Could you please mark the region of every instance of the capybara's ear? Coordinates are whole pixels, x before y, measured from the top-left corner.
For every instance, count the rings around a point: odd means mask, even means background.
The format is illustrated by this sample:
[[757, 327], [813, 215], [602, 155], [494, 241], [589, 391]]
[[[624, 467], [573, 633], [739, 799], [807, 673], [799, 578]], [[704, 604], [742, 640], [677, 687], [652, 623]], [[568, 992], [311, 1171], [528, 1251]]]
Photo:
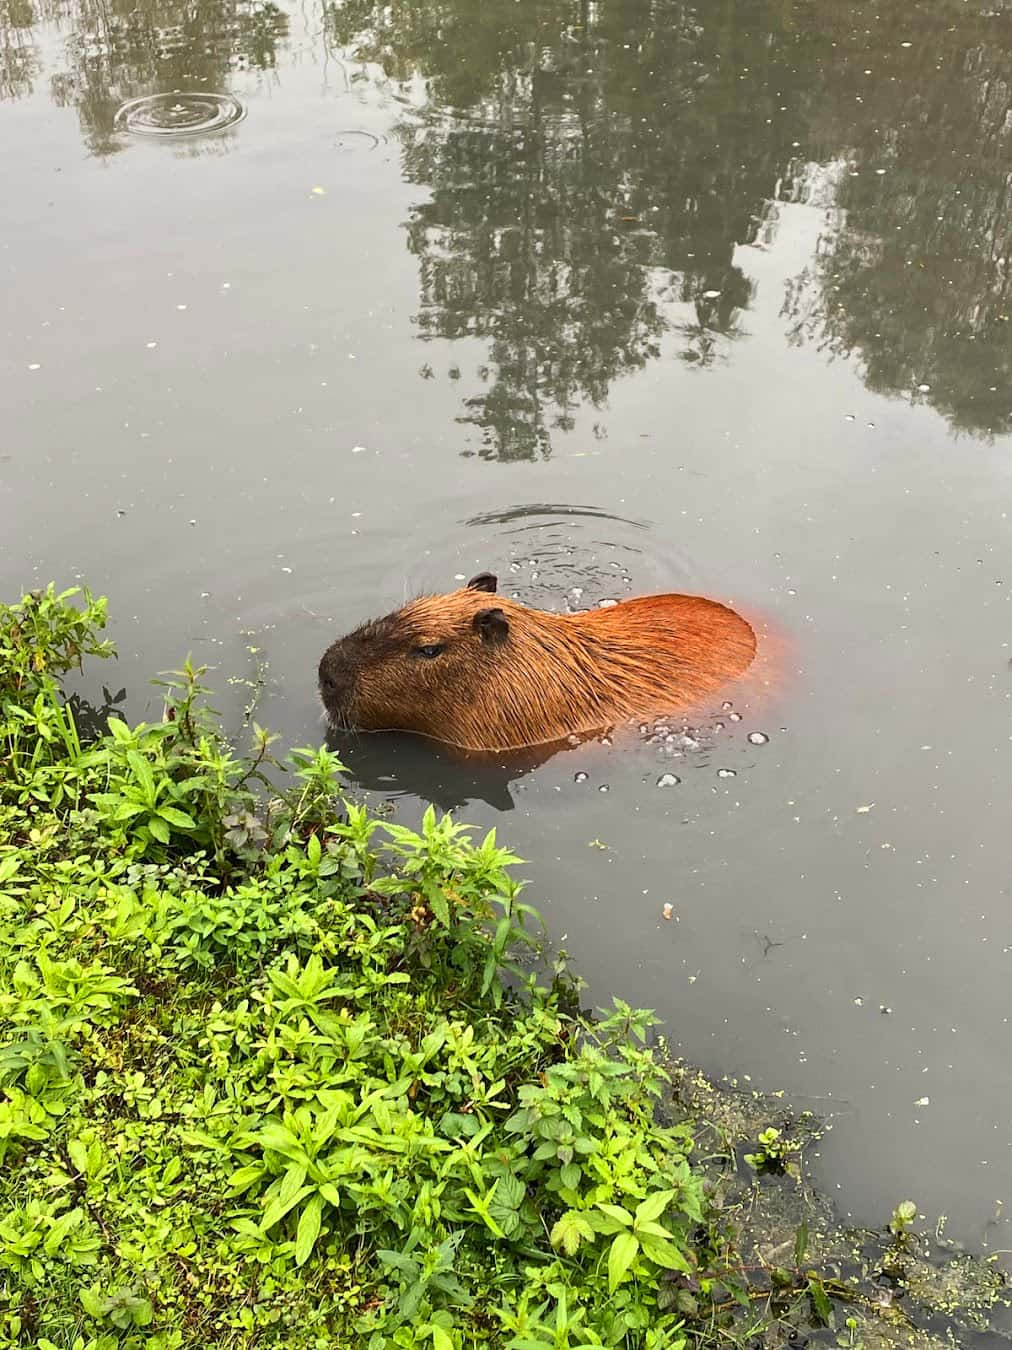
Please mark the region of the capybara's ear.
[[497, 576], [489, 572], [482, 572], [471, 578], [467, 584], [467, 589], [486, 592], [492, 594], [496, 593], [497, 585]]
[[473, 619], [473, 628], [479, 635], [483, 642], [493, 645], [500, 645], [506, 641], [509, 635], [509, 622], [504, 612], [499, 608], [487, 608], [477, 612]]

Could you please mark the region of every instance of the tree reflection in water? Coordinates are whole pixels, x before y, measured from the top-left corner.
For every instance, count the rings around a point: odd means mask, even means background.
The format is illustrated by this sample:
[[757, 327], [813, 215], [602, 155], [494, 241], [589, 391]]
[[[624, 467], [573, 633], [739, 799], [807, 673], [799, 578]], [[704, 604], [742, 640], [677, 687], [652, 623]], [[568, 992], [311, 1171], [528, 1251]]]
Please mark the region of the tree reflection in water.
[[[792, 342], [815, 342], [856, 360], [870, 389], [927, 400], [959, 430], [979, 435], [1011, 430], [1009, 285], [1012, 118], [1012, 9], [982, 0], [914, 0], [902, 6], [799, 0], [520, 0], [499, 7], [479, 0], [352, 0], [323, 4], [327, 39], [381, 69], [408, 107], [401, 123], [404, 174], [426, 191], [407, 224], [407, 244], [420, 265], [418, 328], [422, 338], [476, 338], [487, 350], [476, 393], [465, 400], [460, 419], [476, 427], [482, 455], [507, 460], [547, 456], [556, 430], [572, 427], [578, 408], [604, 405], [614, 380], [651, 362], [677, 358], [698, 371], [730, 358], [754, 289], [734, 259], [738, 244], [761, 242], [773, 203], [803, 199], [813, 166], [833, 165], [833, 219], [815, 259], [788, 287], [783, 310]], [[33, 26], [47, 21], [61, 32], [66, 66], [50, 78], [53, 97], [77, 109], [86, 143], [98, 155], [117, 149], [112, 116], [124, 99], [177, 88], [226, 90], [235, 70], [273, 68], [289, 22], [277, 5], [256, 0], [0, 0], [0, 99], [26, 96], [39, 76]]]

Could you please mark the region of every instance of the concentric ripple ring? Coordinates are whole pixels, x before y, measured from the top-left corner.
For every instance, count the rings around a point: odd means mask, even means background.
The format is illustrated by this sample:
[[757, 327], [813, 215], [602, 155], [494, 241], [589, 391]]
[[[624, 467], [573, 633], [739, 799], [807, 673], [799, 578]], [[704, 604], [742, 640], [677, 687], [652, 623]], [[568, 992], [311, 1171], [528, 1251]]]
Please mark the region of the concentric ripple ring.
[[335, 145], [337, 149], [344, 152], [364, 150], [369, 151], [377, 149], [384, 142], [385, 138], [367, 131], [355, 129], [345, 129], [338, 133]]
[[223, 130], [239, 122], [245, 115], [245, 108], [233, 95], [219, 93], [175, 91], [136, 98], [121, 105], [115, 115], [114, 124], [117, 129], [138, 136], [163, 139], [203, 135]]

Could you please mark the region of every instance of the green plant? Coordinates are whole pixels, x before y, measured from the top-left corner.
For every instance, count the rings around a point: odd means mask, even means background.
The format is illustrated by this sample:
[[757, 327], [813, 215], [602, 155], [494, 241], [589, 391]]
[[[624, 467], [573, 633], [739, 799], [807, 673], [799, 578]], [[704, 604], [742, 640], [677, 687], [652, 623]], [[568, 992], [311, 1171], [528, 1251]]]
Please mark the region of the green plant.
[[890, 1232], [899, 1244], [906, 1240], [917, 1217], [917, 1207], [915, 1202], [906, 1200], [899, 1203], [892, 1212], [888, 1227]]
[[745, 1162], [758, 1173], [800, 1175], [798, 1159], [802, 1146], [800, 1141], [784, 1136], [777, 1128], [770, 1126], [758, 1134], [756, 1151], [745, 1154]]

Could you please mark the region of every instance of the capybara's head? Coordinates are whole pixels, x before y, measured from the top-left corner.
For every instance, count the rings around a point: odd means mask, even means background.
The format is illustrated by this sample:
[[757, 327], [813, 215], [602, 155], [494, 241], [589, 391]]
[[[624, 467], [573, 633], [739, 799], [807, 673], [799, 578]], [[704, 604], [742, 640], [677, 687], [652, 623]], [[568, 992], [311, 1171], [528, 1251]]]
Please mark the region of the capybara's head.
[[367, 623], [328, 647], [319, 665], [319, 689], [331, 724], [368, 730], [393, 729], [421, 732], [437, 736], [456, 725], [458, 708], [473, 703], [477, 690], [488, 687], [509, 634], [509, 619], [501, 606], [487, 598], [496, 591], [497, 578], [487, 572], [474, 577], [463, 590], [415, 599], [393, 614]]
[[745, 671], [755, 655], [756, 641], [750, 625], [732, 610], [702, 597], [671, 595], [640, 597], [606, 608], [571, 615], [538, 611], [501, 596], [491, 601], [498, 580], [483, 572], [458, 591], [415, 599], [393, 614], [365, 624], [329, 646], [319, 665], [319, 689], [332, 727], [417, 732], [469, 750], [504, 750], [553, 743], [570, 735], [599, 731], [624, 719], [664, 714], [685, 710]]

